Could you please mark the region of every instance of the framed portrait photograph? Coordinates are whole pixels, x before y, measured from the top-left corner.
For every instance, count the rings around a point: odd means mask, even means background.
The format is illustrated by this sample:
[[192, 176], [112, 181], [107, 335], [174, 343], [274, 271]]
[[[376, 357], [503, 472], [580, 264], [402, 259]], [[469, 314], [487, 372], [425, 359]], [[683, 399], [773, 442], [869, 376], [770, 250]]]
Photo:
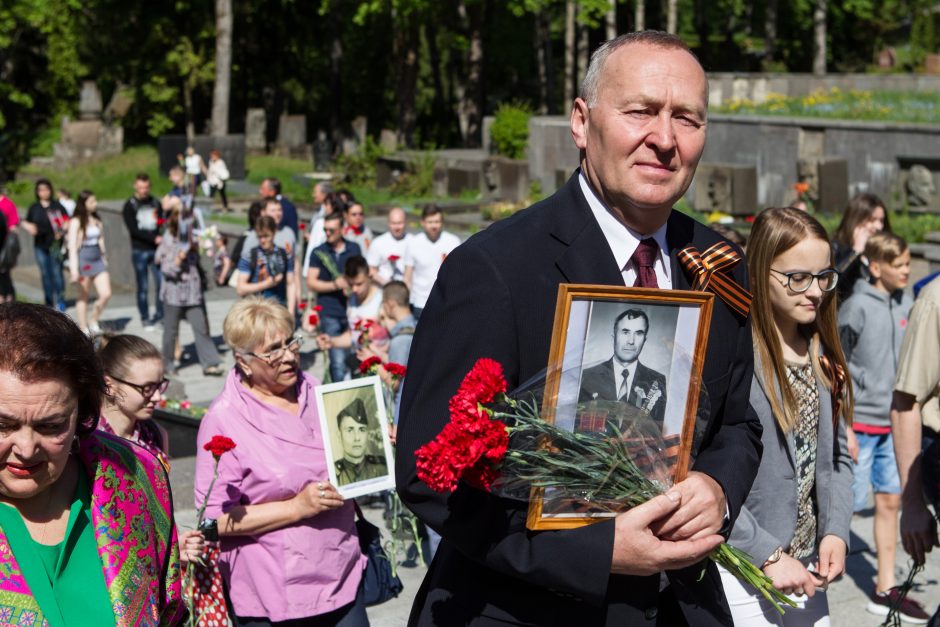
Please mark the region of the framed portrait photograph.
[[388, 431], [386, 410], [379, 377], [373, 376], [318, 386], [315, 390], [317, 405], [328, 464], [330, 481], [344, 498], [351, 498], [394, 488], [393, 453]]
[[[682, 480], [688, 472], [696, 415], [702, 390], [701, 379], [714, 296], [708, 292], [586, 285], [561, 284], [559, 290], [542, 409], [543, 417], [560, 428], [603, 438], [622, 437], [637, 466], [648, 477], [667, 485]], [[534, 490], [530, 500], [527, 524], [530, 529], [555, 529], [576, 527], [616, 515], [617, 505], [595, 504], [550, 491]]]

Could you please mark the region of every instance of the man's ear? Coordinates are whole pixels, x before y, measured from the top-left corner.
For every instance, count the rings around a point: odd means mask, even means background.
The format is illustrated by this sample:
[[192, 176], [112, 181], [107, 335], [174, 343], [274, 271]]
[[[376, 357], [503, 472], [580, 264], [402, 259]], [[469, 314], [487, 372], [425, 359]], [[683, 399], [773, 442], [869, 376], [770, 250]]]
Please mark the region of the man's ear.
[[582, 98], [578, 97], [574, 101], [571, 113], [570, 122], [571, 133], [576, 146], [581, 150], [585, 150], [587, 145], [587, 136], [589, 125], [589, 108], [586, 102]]

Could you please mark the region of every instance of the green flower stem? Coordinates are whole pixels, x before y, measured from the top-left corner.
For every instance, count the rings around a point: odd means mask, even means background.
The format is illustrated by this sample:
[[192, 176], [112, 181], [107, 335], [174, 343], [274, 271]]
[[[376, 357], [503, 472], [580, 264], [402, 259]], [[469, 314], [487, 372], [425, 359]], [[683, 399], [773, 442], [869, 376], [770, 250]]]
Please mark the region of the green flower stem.
[[[501, 480], [505, 489], [527, 494], [530, 488], [549, 489], [559, 492], [566, 498], [580, 501], [613, 512], [638, 506], [665, 492], [669, 486], [651, 479], [633, 461], [634, 454], [621, 434], [615, 430], [611, 438], [562, 430], [540, 418], [537, 402], [503, 398], [498, 400], [508, 406], [509, 411], [489, 410], [492, 416], [506, 425], [512, 444], [500, 466]], [[796, 603], [773, 586], [773, 581], [742, 551], [724, 543], [715, 549], [709, 557], [737, 578], [751, 586], [782, 614], [782, 604], [795, 608]]]

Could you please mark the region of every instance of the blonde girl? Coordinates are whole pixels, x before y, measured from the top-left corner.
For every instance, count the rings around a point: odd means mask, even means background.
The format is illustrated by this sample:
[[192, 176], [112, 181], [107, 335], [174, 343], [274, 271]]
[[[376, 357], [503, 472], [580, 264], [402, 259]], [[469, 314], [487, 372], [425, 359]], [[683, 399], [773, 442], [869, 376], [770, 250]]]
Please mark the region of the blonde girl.
[[808, 213], [792, 208], [767, 209], [756, 218], [748, 246], [748, 265], [754, 299], [751, 310], [756, 367], [749, 399], [762, 424], [763, 455], [757, 477], [728, 541], [749, 554], [781, 591], [792, 596], [798, 605], [781, 616], [754, 591], [723, 571], [722, 580], [736, 626], [829, 626], [826, 587], [844, 573], [852, 511], [852, 462], [846, 446], [846, 417], [852, 415], [852, 395], [844, 376], [846, 366], [838, 337], [835, 290], [839, 277], [834, 268], [830, 243], [822, 225]]

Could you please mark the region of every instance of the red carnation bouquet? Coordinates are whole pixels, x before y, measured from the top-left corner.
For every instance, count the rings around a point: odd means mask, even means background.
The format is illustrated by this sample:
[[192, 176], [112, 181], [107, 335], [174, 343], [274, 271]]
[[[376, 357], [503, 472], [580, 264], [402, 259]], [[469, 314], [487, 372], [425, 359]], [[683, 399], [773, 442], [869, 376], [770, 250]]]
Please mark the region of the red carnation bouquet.
[[[449, 402], [450, 420], [436, 437], [416, 451], [418, 477], [436, 492], [454, 492], [460, 481], [503, 497], [528, 501], [534, 492], [543, 495], [543, 511], [559, 505], [580, 505], [583, 512], [619, 512], [644, 503], [671, 488], [670, 454], [657, 426], [646, 409], [629, 407], [627, 403], [588, 403], [587, 415], [578, 416], [582, 425], [591, 424], [603, 413], [604, 430], [566, 430], [542, 419], [537, 385], [529, 385], [509, 396], [501, 364], [491, 359], [478, 359]], [[710, 558], [753, 587], [783, 614], [781, 604], [794, 605], [755, 564], [747, 554], [724, 543], [713, 551]], [[559, 408], [545, 409], [557, 413]]]

